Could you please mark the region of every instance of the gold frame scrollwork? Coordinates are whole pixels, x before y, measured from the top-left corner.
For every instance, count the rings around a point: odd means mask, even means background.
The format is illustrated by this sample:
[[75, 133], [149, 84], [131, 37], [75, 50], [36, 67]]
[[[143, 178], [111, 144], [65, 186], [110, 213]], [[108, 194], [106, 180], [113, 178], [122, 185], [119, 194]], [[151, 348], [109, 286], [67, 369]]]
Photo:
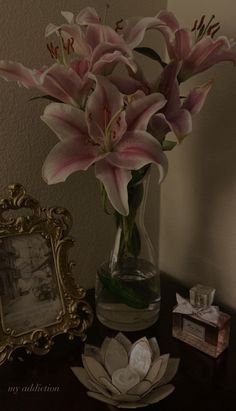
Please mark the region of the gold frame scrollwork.
[[[68, 260], [68, 254], [69, 248], [73, 245], [73, 241], [69, 234], [72, 224], [72, 219], [70, 213], [65, 209], [61, 207], [49, 208], [42, 208], [37, 200], [27, 194], [25, 188], [19, 184], [15, 184], [8, 187], [9, 193], [9, 197], [0, 200], [0, 238], [19, 235], [26, 235], [36, 233], [42, 236], [51, 243], [54, 258], [55, 270], [60, 293], [63, 303], [63, 307], [56, 322], [18, 335], [14, 330], [3, 330], [2, 321], [3, 312], [1, 311], [0, 335], [4, 336], [0, 340], [0, 364], [11, 357], [13, 351], [21, 347], [25, 347], [26, 351], [41, 355], [48, 353], [53, 345], [53, 338], [59, 334], [67, 333], [70, 339], [77, 335], [83, 342], [86, 338], [87, 329], [91, 326], [93, 319], [93, 313], [91, 307], [84, 299], [86, 294], [85, 290], [76, 284], [72, 272], [73, 263]], [[25, 215], [25, 208], [28, 213]]]

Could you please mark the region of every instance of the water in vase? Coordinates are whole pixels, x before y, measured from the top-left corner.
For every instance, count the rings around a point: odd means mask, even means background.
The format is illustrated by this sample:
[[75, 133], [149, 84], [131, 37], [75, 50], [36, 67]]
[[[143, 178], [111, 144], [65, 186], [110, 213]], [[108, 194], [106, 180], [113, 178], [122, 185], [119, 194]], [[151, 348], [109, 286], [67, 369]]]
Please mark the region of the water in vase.
[[129, 258], [123, 266], [117, 267], [111, 272], [107, 263], [103, 264], [98, 271], [97, 275], [96, 294], [96, 310], [98, 319], [105, 325], [111, 328], [123, 331], [133, 331], [147, 328], [157, 321], [159, 316], [160, 304], [160, 290], [159, 277], [157, 274], [156, 267], [147, 260], [135, 257], [137, 258]]

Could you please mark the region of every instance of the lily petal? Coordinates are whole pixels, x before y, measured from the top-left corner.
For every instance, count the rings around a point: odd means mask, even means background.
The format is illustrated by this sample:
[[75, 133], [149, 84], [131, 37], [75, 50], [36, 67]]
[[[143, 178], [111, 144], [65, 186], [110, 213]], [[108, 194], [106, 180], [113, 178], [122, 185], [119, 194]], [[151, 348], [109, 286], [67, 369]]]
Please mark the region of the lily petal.
[[123, 47], [123, 45], [108, 43], [106, 43], [100, 42], [93, 51], [91, 58], [91, 66], [93, 67], [95, 63], [99, 61], [99, 60], [104, 58], [102, 57], [107, 54], [112, 54], [117, 51], [118, 51], [124, 55], [125, 57], [126, 51], [126, 47]]
[[201, 71], [207, 70], [209, 68], [218, 63], [225, 61], [230, 61], [234, 63], [235, 65], [236, 61], [236, 52], [232, 50], [221, 50], [221, 52], [214, 55], [209, 59], [207, 59], [201, 67]]
[[158, 114], [153, 116], [151, 119], [149, 123], [148, 130], [152, 136], [154, 136], [160, 142], [162, 142], [166, 135], [171, 129], [169, 124], [164, 114], [162, 113], [158, 113]]
[[196, 43], [188, 57], [183, 63], [180, 75], [182, 81], [187, 79], [192, 76], [209, 68], [215, 64], [224, 61], [229, 61], [236, 62], [236, 52], [232, 51], [230, 43], [226, 36], [221, 36], [214, 40], [210, 37], [205, 37]]
[[171, 30], [175, 31], [179, 29], [179, 25], [178, 21], [172, 12], [166, 11], [167, 10], [163, 10], [159, 12], [156, 17], [168, 26]]
[[182, 107], [187, 110], [193, 115], [199, 113], [202, 108], [204, 104], [208, 94], [212, 86], [213, 82], [209, 81], [203, 85], [195, 88], [190, 92], [188, 96], [185, 100]]
[[30, 87], [37, 87], [39, 86], [38, 82], [39, 76], [42, 73], [29, 69], [20, 63], [8, 61], [1, 60], [0, 63], [0, 77], [1, 77], [6, 80], [12, 81], [16, 81], [23, 85], [23, 86], [27, 88]]
[[45, 31], [45, 37], [47, 37], [51, 35], [59, 30], [60, 26], [56, 25], [52, 23], [50, 23], [46, 26]]
[[75, 108], [71, 106], [59, 103], [51, 103], [45, 108], [44, 113], [41, 118], [52, 130], [56, 134], [60, 140], [81, 139], [81, 135], [83, 138], [88, 137], [87, 126], [85, 120], [85, 116], [83, 111], [79, 109]]
[[98, 46], [103, 44], [108, 45], [106, 44], [113, 46], [115, 50], [116, 49], [121, 50], [120, 48], [128, 55], [132, 55], [132, 51], [129, 45], [125, 42], [124, 38], [119, 35], [116, 31], [109, 26], [98, 24], [94, 24], [89, 26], [88, 27], [86, 33], [86, 40], [92, 49], [93, 51]]
[[174, 114], [170, 117], [165, 116], [165, 114], [159, 113], [152, 119], [152, 129], [155, 128], [158, 130], [158, 127], [161, 125], [163, 131], [164, 127], [163, 127], [166, 122], [166, 126], [170, 128], [169, 129], [173, 131], [177, 138], [180, 143], [187, 135], [191, 133], [192, 129], [192, 119], [191, 115], [189, 111], [185, 109], [180, 109]]
[[177, 76], [179, 72], [182, 64], [178, 61], [173, 61], [166, 66], [162, 72], [160, 77], [158, 81], [158, 91], [163, 94], [167, 101], [164, 110], [165, 113], [172, 113], [177, 111], [181, 107], [181, 103], [179, 95], [179, 88], [177, 80]]
[[109, 154], [109, 161], [116, 166], [125, 168], [131, 170], [135, 170], [139, 169], [145, 165], [151, 163], [155, 163], [162, 166], [164, 174], [167, 172], [168, 164], [166, 156], [163, 152], [160, 143], [152, 136], [148, 132], [136, 130], [137, 131], [126, 132], [124, 136], [120, 142], [116, 145], [116, 151]]
[[104, 66], [106, 65], [106, 71], [107, 73], [108, 67], [107, 66], [110, 65], [110, 72], [112, 72], [118, 62], [121, 62], [128, 66], [132, 71], [136, 71], [136, 65], [133, 60], [129, 58], [124, 56], [120, 51], [116, 50], [115, 52], [109, 53], [104, 54], [98, 61], [94, 63], [93, 67], [91, 70], [94, 74], [99, 73], [100, 73]]
[[113, 74], [108, 76], [109, 80], [116, 86], [121, 93], [127, 95], [134, 94], [137, 90], [141, 90], [142, 89], [142, 85], [139, 81], [134, 78], [120, 75], [111, 73]]
[[132, 49], [138, 46], [142, 41], [144, 37], [146, 30], [153, 28], [157, 28], [160, 26], [166, 26], [166, 24], [162, 22], [156, 17], [143, 17], [145, 18], [133, 17], [135, 18], [131, 18], [126, 22], [126, 26], [124, 30], [124, 38], [126, 42]]
[[65, 181], [70, 174], [78, 170], [85, 170], [96, 161], [104, 157], [104, 154], [99, 154], [99, 147], [92, 142], [88, 137], [86, 124], [84, 118], [84, 113], [80, 110], [68, 105], [57, 103], [52, 103], [46, 107], [44, 114], [41, 118], [56, 134], [61, 141], [50, 152], [45, 161], [43, 168], [43, 178], [50, 184]]
[[180, 109], [176, 114], [169, 118], [168, 119], [168, 123], [170, 127], [180, 142], [184, 139], [183, 138], [190, 134], [192, 131], [192, 119], [191, 115], [189, 111], [184, 109]]
[[61, 14], [66, 20], [69, 24], [73, 24], [74, 22], [74, 14], [72, 12], [66, 11], [61, 11]]
[[43, 73], [40, 78], [41, 87], [52, 96], [55, 97], [64, 102], [76, 106], [78, 106], [80, 99], [80, 93], [82, 86], [82, 81], [78, 74], [71, 68], [68, 68], [63, 65], [56, 63]]
[[89, 68], [90, 62], [88, 58], [81, 58], [79, 59], [73, 59], [70, 63], [69, 67], [73, 69], [78, 76], [82, 79], [87, 75]]
[[158, 93], [154, 93], [152, 94], [136, 100], [131, 103], [128, 107], [126, 113], [126, 118], [128, 130], [136, 130], [134, 129], [142, 130], [146, 130], [149, 121], [152, 116], [158, 111], [165, 106], [166, 102], [165, 98], [162, 94]]
[[192, 44], [192, 35], [190, 31], [186, 29], [180, 29], [176, 31], [175, 36], [175, 47], [174, 45], [175, 58], [178, 60], [183, 60], [187, 58], [191, 50]]
[[205, 37], [198, 42], [196, 44], [193, 48], [191, 54], [188, 59], [188, 63], [190, 64], [191, 63], [195, 65], [201, 65], [206, 59], [210, 57], [221, 49], [223, 48], [225, 50], [230, 48], [230, 44], [227, 38], [223, 36], [221, 36], [214, 40], [210, 37]]
[[43, 166], [42, 173], [44, 180], [49, 184], [54, 184], [65, 181], [67, 177], [76, 171], [81, 170], [87, 170], [89, 166], [93, 164], [99, 158], [97, 148], [91, 144], [92, 145], [87, 145], [86, 142], [81, 139], [81, 141], [77, 140], [72, 140], [64, 142], [60, 142], [51, 150], [46, 159]]
[[130, 171], [120, 168], [115, 166], [106, 159], [96, 162], [95, 170], [95, 174], [98, 179], [102, 182], [104, 186], [109, 199], [114, 208], [122, 215], [128, 215], [129, 213], [128, 197], [127, 186], [132, 177], [132, 175]]
[[76, 23], [80, 25], [85, 25], [99, 23], [100, 21], [100, 19], [97, 13], [95, 8], [89, 7], [85, 7], [87, 8], [82, 9], [76, 17]]

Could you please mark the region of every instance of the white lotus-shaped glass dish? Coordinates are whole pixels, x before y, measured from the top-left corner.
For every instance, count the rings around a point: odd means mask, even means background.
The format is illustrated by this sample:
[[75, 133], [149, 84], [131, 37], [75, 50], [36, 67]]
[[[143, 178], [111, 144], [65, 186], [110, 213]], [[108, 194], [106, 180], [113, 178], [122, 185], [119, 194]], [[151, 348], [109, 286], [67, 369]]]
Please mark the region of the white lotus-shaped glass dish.
[[118, 333], [115, 338], [110, 338], [106, 337], [100, 348], [86, 344], [82, 359], [84, 367], [72, 367], [72, 370], [81, 383], [89, 390], [87, 394], [91, 397], [111, 405], [121, 408], [134, 408], [143, 407], [158, 402], [170, 394], [174, 390], [174, 386], [169, 383], [175, 375], [177, 371], [179, 363], [179, 359], [169, 358], [169, 354], [160, 355], [159, 347], [157, 341], [154, 337], [148, 340], [145, 336], [132, 344], [122, 333]]

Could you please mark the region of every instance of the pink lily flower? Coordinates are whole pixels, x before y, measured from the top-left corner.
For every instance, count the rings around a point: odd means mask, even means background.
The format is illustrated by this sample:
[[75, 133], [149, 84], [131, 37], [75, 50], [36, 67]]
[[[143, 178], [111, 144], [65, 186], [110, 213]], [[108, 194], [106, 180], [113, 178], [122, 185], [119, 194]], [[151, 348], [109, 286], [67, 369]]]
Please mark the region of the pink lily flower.
[[236, 62], [236, 52], [232, 50], [232, 44], [226, 36], [220, 36], [216, 39], [213, 38], [220, 27], [219, 23], [213, 23], [214, 15], [206, 24], [203, 16], [200, 22], [195, 21], [195, 25], [192, 30], [181, 28], [173, 13], [166, 11], [162, 11], [152, 18], [140, 18], [130, 19], [127, 24], [124, 34], [125, 39], [130, 46], [135, 47], [143, 40], [146, 30], [151, 29], [156, 29], [162, 33], [166, 42], [168, 54], [171, 61], [182, 61], [182, 66], [179, 75], [179, 80], [184, 81], [193, 76], [208, 69], [219, 62], [228, 61]]
[[77, 106], [80, 105], [81, 99], [81, 92], [83, 85], [82, 80], [78, 74], [71, 68], [57, 63], [48, 68], [43, 68], [39, 70], [33, 70], [26, 67], [20, 63], [1, 60], [0, 63], [0, 77], [8, 81], [15, 81], [27, 88], [34, 88], [40, 90], [42, 93], [47, 94], [63, 102]]
[[68, 36], [73, 38], [73, 48], [78, 55], [91, 59], [94, 52], [101, 54], [98, 49], [109, 46], [110, 53], [118, 50], [123, 53], [124, 56], [128, 58], [132, 57], [132, 50], [122, 36], [109, 26], [101, 24], [100, 19], [95, 9], [89, 7], [84, 9], [74, 18], [73, 14], [69, 12], [61, 12], [69, 24], [62, 24], [59, 26], [50, 23], [46, 28], [45, 35], [47, 37], [54, 33], [63, 33], [68, 39]]
[[183, 81], [197, 74], [206, 70], [211, 67], [220, 62], [227, 61], [231, 61], [236, 64], [236, 52], [231, 50], [231, 45], [229, 40], [225, 36], [221, 36], [214, 40], [208, 37], [203, 38], [199, 42], [192, 46], [191, 51], [185, 59], [180, 73], [180, 79]]
[[[219, 23], [213, 23], [214, 17], [213, 15], [207, 23], [204, 15], [199, 22], [196, 21], [192, 30], [180, 28], [179, 23], [170, 12], [169, 21], [165, 18], [169, 30], [161, 29], [166, 41], [168, 53], [171, 60], [178, 60], [183, 62], [179, 75], [179, 79], [183, 81], [197, 74], [206, 70], [216, 64], [223, 61], [229, 61], [236, 62], [236, 52], [232, 50], [232, 44], [226, 36], [220, 36], [216, 39], [213, 38], [216, 33], [220, 28]], [[163, 13], [159, 13], [159, 18], [162, 20]], [[166, 11], [163, 16], [166, 17]]]
[[56, 25], [51, 23], [46, 27], [45, 32], [45, 38], [56, 32], [62, 31], [74, 39], [75, 41], [73, 46], [77, 54], [79, 54], [82, 56], [88, 56], [91, 52], [90, 46], [86, 40], [84, 32], [80, 26], [85, 26], [89, 24], [95, 24], [100, 23], [100, 19], [95, 9], [90, 7], [82, 9], [80, 13], [75, 18], [73, 12], [63, 11], [61, 13], [66, 20], [68, 24]]
[[104, 186], [111, 204], [120, 214], [128, 215], [129, 211], [127, 185], [132, 178], [131, 170], [139, 169], [148, 163], [155, 163], [161, 166], [165, 174], [167, 167], [167, 160], [165, 155], [162, 151], [160, 143], [146, 131], [150, 117], [166, 104], [165, 98], [159, 93], [155, 93], [136, 100], [125, 108], [123, 95], [118, 90], [107, 78], [96, 76], [96, 85], [95, 89], [88, 99], [85, 112], [77, 108], [65, 104], [53, 103], [46, 107], [42, 119], [55, 133], [60, 141], [51, 151], [45, 161], [43, 168], [43, 176], [48, 184], [52, 184], [65, 181], [70, 174], [79, 170], [87, 170], [91, 165], [95, 164], [95, 174]]
[[[6, 80], [11, 80], [16, 81], [26, 87], [32, 87], [61, 101], [76, 106], [84, 107], [91, 87], [90, 73], [97, 74], [101, 73], [105, 68], [108, 74], [113, 71], [116, 64], [120, 62], [128, 66], [131, 71], [135, 70], [136, 66], [131, 56], [131, 51], [121, 36], [119, 36], [111, 27], [100, 25], [100, 20], [94, 8], [87, 8], [82, 10], [76, 18], [69, 12], [62, 12], [68, 23], [60, 26], [50, 24], [45, 31], [47, 35], [57, 32], [61, 43], [61, 52], [59, 53], [59, 47], [54, 47], [52, 42], [48, 45], [51, 55], [56, 61], [51, 67], [44, 67], [39, 70], [32, 70], [24, 66], [20, 63], [4, 61], [0, 61], [0, 76]], [[74, 53], [76, 52], [83, 56], [78, 58]], [[70, 62], [68, 60], [72, 53], [73, 57]]]
[[173, 62], [166, 66], [161, 75], [158, 85], [158, 91], [166, 97], [167, 103], [160, 112], [153, 116], [150, 122], [150, 131], [161, 141], [164, 139], [166, 134], [170, 131], [174, 133], [178, 141], [181, 142], [192, 130], [192, 115], [199, 113], [204, 104], [212, 85], [211, 81], [203, 85], [193, 88], [185, 99], [182, 102], [180, 98], [179, 85], [177, 78], [178, 74], [181, 68], [181, 63], [177, 62]]
[[[173, 61], [166, 66], [159, 77], [152, 82], [148, 81], [143, 75], [141, 67], [138, 67], [137, 73], [131, 73], [133, 82], [130, 85], [130, 90], [133, 91], [134, 95], [140, 94], [140, 90], [146, 94], [158, 92], [164, 95], [167, 101], [166, 105], [155, 115], [150, 120], [148, 129], [161, 143], [165, 138], [166, 134], [171, 131], [174, 133], [178, 141], [181, 142], [185, 137], [191, 133], [192, 129], [192, 116], [199, 113], [204, 104], [213, 83], [210, 81], [205, 84], [193, 88], [185, 99], [180, 99], [180, 87], [177, 79], [183, 63], [177, 61]], [[122, 92], [122, 83], [121, 79], [111, 76], [110, 75], [112, 83], [113, 81]], [[128, 84], [124, 83], [123, 88], [124, 90], [128, 90]]]

